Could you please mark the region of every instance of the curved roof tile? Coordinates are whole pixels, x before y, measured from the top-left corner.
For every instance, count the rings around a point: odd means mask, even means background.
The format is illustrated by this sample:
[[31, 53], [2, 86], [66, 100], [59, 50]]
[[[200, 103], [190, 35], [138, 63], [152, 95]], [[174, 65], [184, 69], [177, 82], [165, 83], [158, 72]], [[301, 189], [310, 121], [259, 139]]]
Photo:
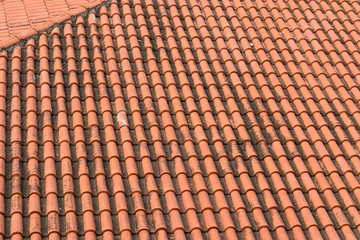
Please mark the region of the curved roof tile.
[[359, 239], [360, 163], [360, 128], [359, 7], [358, 1], [326, 1], [219, 0], [146, 0], [114, 1], [43, 33], [0, 54], [0, 239], [43, 238], [94, 239], [98, 237], [128, 239], [132, 238], [187, 239], [314, 239], [318, 238], [345, 239]]
[[89, 9], [99, 5], [107, 0], [30, 0], [4, 0], [0, 2], [0, 50], [11, 46], [17, 43], [21, 40], [26, 39], [34, 35], [66, 20], [81, 13], [85, 12]]

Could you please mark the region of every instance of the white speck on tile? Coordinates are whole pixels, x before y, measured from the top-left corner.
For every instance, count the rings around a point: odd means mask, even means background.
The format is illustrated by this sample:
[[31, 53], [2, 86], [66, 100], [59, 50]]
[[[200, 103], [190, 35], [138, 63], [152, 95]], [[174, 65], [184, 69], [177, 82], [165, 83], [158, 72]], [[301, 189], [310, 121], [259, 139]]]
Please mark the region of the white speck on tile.
[[117, 119], [119, 126], [120, 127], [124, 126], [128, 127], [127, 121], [126, 118], [126, 112], [124, 111], [119, 111], [117, 115]]
[[94, 13], [91, 13], [91, 15], [96, 22], [96, 17]]

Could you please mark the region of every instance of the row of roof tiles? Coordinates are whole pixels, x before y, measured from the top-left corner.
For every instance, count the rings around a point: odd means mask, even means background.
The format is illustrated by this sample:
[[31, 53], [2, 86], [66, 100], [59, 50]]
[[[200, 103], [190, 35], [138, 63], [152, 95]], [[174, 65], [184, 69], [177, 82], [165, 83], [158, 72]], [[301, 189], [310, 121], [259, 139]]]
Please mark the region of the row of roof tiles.
[[0, 2], [0, 49], [9, 47], [17, 43], [51, 27], [55, 24], [58, 24], [72, 17], [85, 12], [90, 9], [106, 1], [104, 0], [37, 0], [5, 0]]
[[[356, 57], [360, 48], [356, 32], [346, 25], [346, 17], [356, 18], [356, 4], [332, 1], [330, 11], [321, 1], [304, 4], [293, 1], [188, 1], [126, 1], [114, 2], [96, 12], [90, 12], [86, 19], [79, 17], [74, 23], [68, 22], [61, 29], [57, 27], [7, 54], [1, 55], [0, 98], [0, 167], [0, 199], [6, 208], [0, 209], [0, 236], [16, 238], [30, 237], [39, 238], [44, 236], [93, 239], [97, 236], [145, 239], [155, 234], [159, 238], [229, 239], [280, 238], [338, 238], [355, 239], [359, 237], [359, 125], [359, 64]], [[335, 12], [336, 6], [347, 10]], [[11, 149], [11, 155], [5, 155], [6, 149]], [[338, 20], [329, 21], [334, 14]], [[345, 28], [336, 27], [336, 21]]]

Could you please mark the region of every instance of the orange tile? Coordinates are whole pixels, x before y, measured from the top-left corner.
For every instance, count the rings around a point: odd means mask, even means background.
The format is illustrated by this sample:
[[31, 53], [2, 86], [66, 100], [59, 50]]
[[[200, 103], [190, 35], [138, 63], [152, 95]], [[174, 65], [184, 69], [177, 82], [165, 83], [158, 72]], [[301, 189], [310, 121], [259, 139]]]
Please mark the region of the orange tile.
[[[37, 33], [32, 31], [34, 27], [37, 31], [46, 29], [54, 25], [54, 23], [59, 23], [85, 11], [90, 7], [94, 7], [103, 1], [90, 2], [86, 0], [78, 1], [73, 0], [63, 1], [57, 1], [49, 0], [45, 1], [41, 0], [31, 1], [13, 1], [7, 0], [0, 3], [0, 49], [8, 47], [20, 40], [32, 36]], [[69, 10], [73, 10], [70, 13]], [[12, 39], [11, 37], [17, 37]]]
[[0, 2], [0, 36], [7, 37], [0, 46], [6, 48], [39, 31], [43, 33], [4, 51], [0, 56], [0, 238], [93, 238], [100, 236], [107, 238], [132, 238], [225, 239], [288, 238], [359, 238], [359, 215], [357, 205], [360, 201], [359, 164], [360, 93], [358, 89], [360, 78], [357, 60], [359, 55], [357, 4], [344, 2], [250, 1], [176, 1], [170, 0], [109, 2], [98, 9], [91, 9], [89, 13], [50, 29], [57, 22], [61, 23], [101, 1], [66, 1]]

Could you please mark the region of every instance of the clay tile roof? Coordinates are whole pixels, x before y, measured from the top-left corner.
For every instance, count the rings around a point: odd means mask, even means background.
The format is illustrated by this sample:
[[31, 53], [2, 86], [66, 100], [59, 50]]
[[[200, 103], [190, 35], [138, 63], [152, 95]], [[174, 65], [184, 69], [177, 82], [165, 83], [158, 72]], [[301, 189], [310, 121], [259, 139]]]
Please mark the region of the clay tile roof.
[[91, 8], [96, 7], [107, 0], [0, 0], [0, 49], [9, 47], [17, 43], [21, 40], [26, 39], [36, 34], [40, 31], [45, 30], [54, 25], [62, 22], [74, 16], [84, 12]]
[[[211, 0], [113, 0], [78, 17], [74, 17], [0, 53], [0, 239], [132, 239], [317, 239], [360, 239], [360, 32], [359, 1]], [[11, 1], [0, 1], [0, 17], [5, 8], [7, 22], [18, 21], [17, 15], [11, 18], [5, 7]], [[26, 11], [29, 1], [19, 1], [19, 11]], [[45, 1], [47, 9], [56, 1]]]

